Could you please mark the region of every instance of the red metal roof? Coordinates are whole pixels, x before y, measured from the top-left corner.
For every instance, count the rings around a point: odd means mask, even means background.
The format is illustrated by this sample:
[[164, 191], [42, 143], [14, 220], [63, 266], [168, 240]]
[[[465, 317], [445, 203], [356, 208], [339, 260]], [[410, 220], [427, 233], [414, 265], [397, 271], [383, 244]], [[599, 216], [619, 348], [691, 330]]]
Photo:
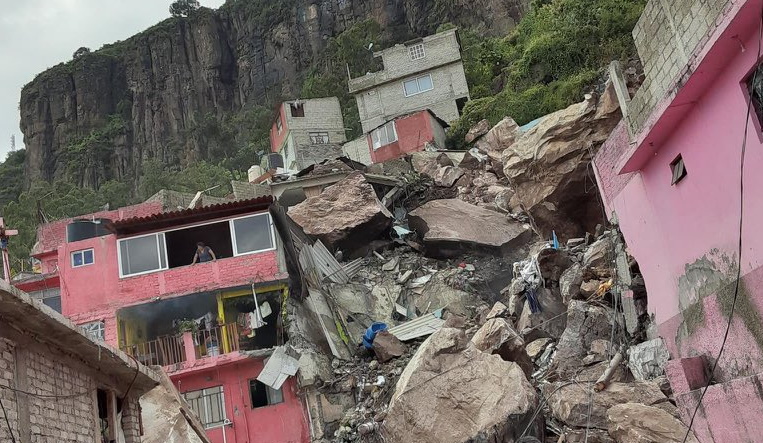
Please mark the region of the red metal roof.
[[249, 212], [268, 209], [273, 201], [273, 196], [265, 196], [254, 199], [240, 200], [217, 204], [194, 209], [188, 209], [159, 213], [147, 216], [130, 218], [115, 221], [109, 225], [109, 230], [119, 235], [133, 234], [163, 229], [175, 226], [242, 214]]

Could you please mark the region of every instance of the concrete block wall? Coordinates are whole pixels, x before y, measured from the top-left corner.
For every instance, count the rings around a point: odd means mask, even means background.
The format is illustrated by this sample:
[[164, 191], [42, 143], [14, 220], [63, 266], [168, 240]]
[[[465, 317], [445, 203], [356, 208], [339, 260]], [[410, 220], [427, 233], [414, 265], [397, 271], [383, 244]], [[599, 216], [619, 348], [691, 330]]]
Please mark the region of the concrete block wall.
[[[41, 348], [18, 345], [10, 339], [0, 338], [0, 398], [11, 428], [10, 432], [4, 417], [0, 422], [0, 441], [5, 442], [15, 441], [21, 443], [92, 443], [100, 440], [97, 422], [97, 404], [96, 389], [98, 385], [92, 374], [72, 365], [68, 361]], [[138, 399], [130, 397], [123, 403], [122, 422], [126, 443], [141, 443]], [[72, 397], [49, 398], [17, 393], [7, 388], [42, 394], [65, 395], [83, 393]]]
[[700, 43], [713, 31], [727, 6], [738, 0], [650, 0], [632, 33], [645, 73], [645, 81], [632, 99], [629, 110], [630, 122], [634, 134], [639, 133], [657, 104], [665, 97], [675, 92], [675, 85], [684, 75]]
[[425, 56], [417, 60], [411, 60], [409, 52], [409, 46], [399, 44], [381, 52], [385, 75], [390, 78], [399, 78], [430, 69], [446, 63], [461, 60], [460, 47], [457, 37], [456, 29], [444, 32], [426, 37], [420, 42], [411, 44], [413, 45], [420, 43], [424, 45]]
[[293, 117], [291, 114], [291, 102], [284, 103], [284, 107], [286, 118], [286, 130], [295, 131], [299, 131], [332, 132], [342, 139], [336, 139], [337, 143], [346, 141], [344, 134], [344, 124], [339, 99], [336, 97], [298, 100], [304, 107], [304, 117]]
[[362, 136], [344, 144], [342, 149], [345, 156], [355, 161], [368, 165], [372, 164], [371, 154], [369, 144], [366, 136]]

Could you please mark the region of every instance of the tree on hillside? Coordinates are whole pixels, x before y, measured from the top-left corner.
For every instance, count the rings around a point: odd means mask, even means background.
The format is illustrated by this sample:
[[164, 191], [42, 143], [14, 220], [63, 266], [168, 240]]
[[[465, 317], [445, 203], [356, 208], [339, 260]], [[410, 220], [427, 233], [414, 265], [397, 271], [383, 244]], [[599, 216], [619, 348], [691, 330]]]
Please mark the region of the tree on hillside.
[[76, 50], [73, 54], [73, 59], [76, 59], [83, 55], [90, 53], [91, 51], [89, 48], [85, 47], [80, 47], [80, 48]]
[[198, 0], [176, 0], [169, 6], [169, 11], [173, 17], [186, 17], [196, 10], [200, 8], [200, 4]]

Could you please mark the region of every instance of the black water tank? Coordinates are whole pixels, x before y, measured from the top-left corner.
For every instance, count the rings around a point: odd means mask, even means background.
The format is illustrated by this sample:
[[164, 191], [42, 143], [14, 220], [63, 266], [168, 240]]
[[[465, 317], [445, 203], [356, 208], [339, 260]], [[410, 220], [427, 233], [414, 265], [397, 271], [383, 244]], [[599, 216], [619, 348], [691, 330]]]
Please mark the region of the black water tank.
[[108, 219], [95, 219], [93, 220], [80, 219], [74, 220], [67, 226], [67, 242], [73, 242], [106, 235], [111, 234], [106, 228], [106, 224], [112, 221]]

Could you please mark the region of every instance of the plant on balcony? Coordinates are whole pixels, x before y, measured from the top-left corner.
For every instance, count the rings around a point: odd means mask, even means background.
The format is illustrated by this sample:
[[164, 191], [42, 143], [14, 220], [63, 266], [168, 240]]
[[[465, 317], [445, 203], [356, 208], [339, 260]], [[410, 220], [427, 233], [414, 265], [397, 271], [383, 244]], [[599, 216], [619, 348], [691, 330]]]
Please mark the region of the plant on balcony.
[[199, 329], [197, 324], [195, 320], [191, 319], [182, 319], [177, 321], [176, 328], [178, 333], [182, 333], [187, 332], [197, 333]]

